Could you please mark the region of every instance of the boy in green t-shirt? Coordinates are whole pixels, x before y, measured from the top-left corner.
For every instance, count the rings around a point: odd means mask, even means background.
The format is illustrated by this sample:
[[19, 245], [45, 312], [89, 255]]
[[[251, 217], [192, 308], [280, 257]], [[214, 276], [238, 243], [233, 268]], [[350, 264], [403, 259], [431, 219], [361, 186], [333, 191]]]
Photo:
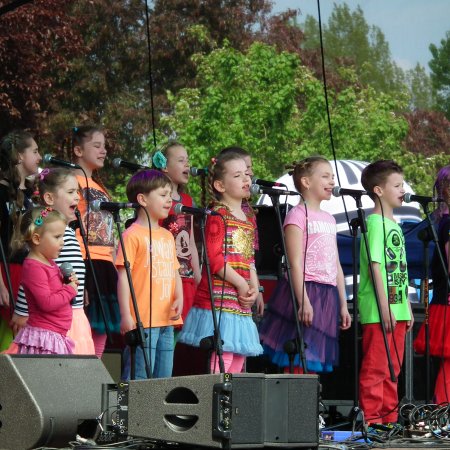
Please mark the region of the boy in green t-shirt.
[[361, 238], [360, 257], [360, 282], [358, 296], [358, 303], [362, 332], [363, 359], [360, 374], [360, 401], [367, 423], [389, 423], [396, 422], [398, 417], [397, 406], [398, 402], [397, 383], [391, 380], [375, 294], [375, 288], [379, 298], [382, 318], [385, 326], [395, 377], [399, 375], [403, 358], [406, 332], [412, 329], [413, 321], [410, 304], [408, 300], [408, 278], [404, 237], [401, 229], [394, 219], [393, 210], [402, 205], [404, 190], [403, 172], [400, 166], [393, 161], [381, 160], [368, 165], [362, 172], [361, 182], [365, 190], [371, 193], [375, 203], [374, 212], [367, 218], [367, 235], [373, 273], [373, 279], [370, 271], [368, 258], [364, 240]]

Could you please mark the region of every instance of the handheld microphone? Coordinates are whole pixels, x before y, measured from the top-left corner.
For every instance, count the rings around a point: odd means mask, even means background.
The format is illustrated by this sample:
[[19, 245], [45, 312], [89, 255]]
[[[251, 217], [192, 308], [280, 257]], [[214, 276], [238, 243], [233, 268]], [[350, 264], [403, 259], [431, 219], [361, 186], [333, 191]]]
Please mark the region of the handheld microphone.
[[202, 215], [221, 216], [221, 214], [215, 211], [212, 211], [208, 209], [204, 208], [199, 208], [186, 206], [181, 204], [182, 203], [177, 203], [174, 208], [174, 213], [178, 215], [179, 214], [183, 214]]
[[260, 186], [259, 184], [252, 184], [250, 187], [250, 193], [253, 195], [263, 194], [279, 196], [288, 195], [288, 196], [293, 195], [295, 195], [300, 196], [301, 194], [297, 192], [281, 189], [272, 189], [274, 188]]
[[190, 175], [195, 176], [193, 177], [200, 176], [206, 176], [208, 173], [208, 168], [203, 168], [191, 167], [190, 170]]
[[104, 210], [102, 211], [116, 212], [121, 209], [134, 208], [138, 208], [140, 207], [139, 203], [135, 203], [113, 202], [108, 202], [97, 200], [91, 201], [91, 210], [95, 211], [99, 211]]
[[285, 187], [286, 189], [286, 185], [282, 183], [269, 181], [264, 180], [254, 177], [251, 178], [252, 184], [252, 185], [256, 185], [270, 187]]
[[116, 158], [112, 161], [112, 165], [115, 169], [116, 168], [122, 167], [134, 172], [135, 172], [141, 169], [150, 169], [149, 167], [135, 163], [130, 162], [123, 160], [120, 158]]
[[332, 190], [332, 195], [336, 197], [341, 197], [339, 196], [347, 195], [357, 197], [359, 197], [363, 195], [370, 195], [367, 191], [363, 190], [351, 189], [347, 188], [343, 188], [339, 186], [334, 186]]
[[72, 274], [74, 270], [73, 269], [73, 265], [68, 262], [63, 262], [60, 266], [60, 270], [63, 278], [63, 282], [64, 284], [68, 284], [71, 282], [70, 277]]
[[417, 195], [409, 193], [405, 193], [403, 197], [403, 199], [405, 203], [416, 202], [420, 203], [422, 205], [435, 202], [444, 202], [443, 198], [425, 196]]
[[82, 167], [77, 164], [62, 160], [56, 158], [49, 154], [45, 154], [43, 158], [43, 162], [46, 164], [50, 164], [57, 165], [73, 169], [82, 169], [80, 168]]

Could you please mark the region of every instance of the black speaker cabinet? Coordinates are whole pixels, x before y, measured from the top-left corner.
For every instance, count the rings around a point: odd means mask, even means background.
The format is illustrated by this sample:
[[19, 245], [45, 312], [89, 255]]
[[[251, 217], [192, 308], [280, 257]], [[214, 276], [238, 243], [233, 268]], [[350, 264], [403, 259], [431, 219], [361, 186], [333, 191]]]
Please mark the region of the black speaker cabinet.
[[94, 419], [101, 414], [101, 396], [103, 383], [112, 383], [112, 378], [100, 360], [94, 356], [89, 357], [50, 355], [0, 355], [0, 449], [21, 450], [50, 445], [67, 445], [68, 441], [75, 439], [79, 425]]
[[317, 375], [269, 375], [244, 373], [246, 374], [219, 374], [133, 381], [128, 382], [128, 411], [127, 432], [129, 436], [147, 438], [162, 441], [217, 448], [258, 448], [266, 446], [318, 447], [318, 406], [319, 384]]

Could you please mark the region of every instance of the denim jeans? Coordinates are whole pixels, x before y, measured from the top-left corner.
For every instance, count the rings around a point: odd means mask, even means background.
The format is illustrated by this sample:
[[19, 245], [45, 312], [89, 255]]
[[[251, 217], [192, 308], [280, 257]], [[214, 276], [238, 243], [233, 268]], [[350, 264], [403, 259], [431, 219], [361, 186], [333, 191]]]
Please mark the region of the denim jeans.
[[[151, 367], [153, 378], [157, 378], [172, 377], [174, 342], [174, 330], [173, 326], [165, 326], [167, 327], [145, 328], [144, 331], [146, 337], [144, 346], [148, 356]], [[145, 361], [142, 349], [139, 345], [136, 349], [135, 366], [135, 379], [148, 379], [145, 367]], [[124, 348], [123, 357], [122, 379], [129, 380], [131, 372], [131, 357], [130, 346]], [[151, 330], [151, 359], [149, 350], [150, 334]]]

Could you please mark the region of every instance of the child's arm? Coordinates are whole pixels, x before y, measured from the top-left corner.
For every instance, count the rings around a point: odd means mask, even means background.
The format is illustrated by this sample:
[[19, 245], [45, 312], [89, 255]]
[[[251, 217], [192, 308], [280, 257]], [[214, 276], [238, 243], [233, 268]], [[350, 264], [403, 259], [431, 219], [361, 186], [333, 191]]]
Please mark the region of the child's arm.
[[341, 322], [340, 327], [343, 331], [351, 327], [351, 317], [348, 311], [345, 286], [345, 279], [341, 265], [338, 259], [337, 264], [337, 287], [339, 295], [340, 303], [340, 312]]
[[407, 299], [410, 312], [410, 317], [412, 318], [408, 321], [407, 322], [407, 327], [406, 331], [409, 332], [413, 329], [414, 321], [413, 311], [412, 310], [411, 303]]
[[180, 318], [183, 308], [183, 293], [182, 280], [177, 269], [175, 272], [175, 283], [174, 300], [172, 304], [171, 310], [173, 311], [173, 315], [170, 318], [170, 320], [177, 320]]
[[285, 230], [287, 256], [290, 264], [292, 280], [294, 291], [299, 307], [298, 312], [299, 320], [302, 320], [306, 326], [311, 326], [313, 318], [313, 309], [309, 300], [303, 281], [303, 261], [304, 257], [303, 246], [303, 231], [298, 227], [294, 225], [286, 225]]
[[127, 332], [136, 328], [136, 325], [132, 317], [130, 310], [130, 305], [129, 301], [130, 295], [130, 290], [126, 271], [124, 266], [118, 266], [118, 273], [117, 292], [120, 311], [121, 317], [120, 330], [121, 334], [125, 334]]
[[9, 293], [7, 288], [0, 273], [0, 306], [9, 306]]
[[193, 223], [191, 223], [190, 243], [191, 257], [191, 262], [194, 274], [195, 285], [199, 284], [201, 279], [201, 275], [199, 261], [199, 257], [197, 248], [195, 240], [193, 227]]
[[392, 332], [396, 324], [396, 320], [394, 315], [391, 311], [385, 291], [385, 281], [382, 276], [379, 262], [373, 262], [372, 265], [374, 276], [373, 283], [379, 298], [382, 318], [383, 321], [387, 332]]
[[254, 304], [257, 295], [257, 291], [253, 287], [249, 286], [249, 283], [229, 265], [227, 264], [226, 268], [220, 269], [215, 273], [223, 279], [225, 273], [225, 280], [231, 284], [236, 288], [238, 295], [238, 300], [241, 306], [248, 309]]

